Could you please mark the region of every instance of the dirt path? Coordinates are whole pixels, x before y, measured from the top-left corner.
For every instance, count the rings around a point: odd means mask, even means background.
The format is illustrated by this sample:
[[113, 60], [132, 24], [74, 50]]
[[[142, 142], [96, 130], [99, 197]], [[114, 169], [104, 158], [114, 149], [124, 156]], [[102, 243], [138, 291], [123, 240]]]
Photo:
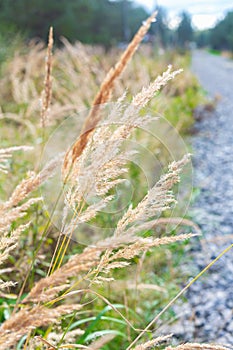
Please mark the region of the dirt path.
[[[233, 62], [222, 57], [211, 55], [205, 52], [197, 51], [193, 53], [192, 69], [198, 78], [201, 84], [211, 97], [217, 95], [222, 96], [215, 111], [196, 124], [197, 133], [192, 138], [194, 158], [194, 185], [199, 188], [200, 193], [195, 203], [191, 209], [194, 221], [199, 224], [203, 232], [203, 236], [200, 241], [192, 250], [192, 266], [189, 266], [194, 277], [194, 265], [197, 273], [202, 269], [222, 251], [233, 242]], [[179, 320], [172, 330], [180, 340], [188, 341], [209, 342], [228, 344], [233, 348], [233, 248], [220, 261], [210, 269], [208, 273], [193, 285], [186, 295], [188, 301], [186, 305], [175, 305], [174, 309], [179, 316]]]

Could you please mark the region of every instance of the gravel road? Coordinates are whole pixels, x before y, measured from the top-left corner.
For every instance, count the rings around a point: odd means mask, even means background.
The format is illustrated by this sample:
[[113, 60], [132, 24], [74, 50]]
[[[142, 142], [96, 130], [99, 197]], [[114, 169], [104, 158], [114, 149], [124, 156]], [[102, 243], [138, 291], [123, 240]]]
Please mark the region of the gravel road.
[[[233, 62], [225, 58], [209, 54], [203, 51], [195, 51], [193, 54], [192, 69], [203, 87], [212, 99], [218, 94], [220, 98], [215, 112], [209, 113], [200, 121], [196, 123], [195, 128], [197, 132], [192, 138], [194, 158], [194, 185], [199, 188], [200, 194], [191, 209], [194, 221], [199, 224], [203, 232], [203, 236], [197, 244], [193, 242], [193, 247], [191, 252], [192, 264], [196, 268], [196, 272], [200, 271], [221, 252], [232, 243], [233, 239]], [[199, 281], [195, 282], [186, 294], [188, 300], [187, 304], [175, 305], [174, 310], [180, 318], [171, 330], [179, 340], [188, 341], [209, 342], [227, 344], [233, 349], [233, 248], [220, 259]]]

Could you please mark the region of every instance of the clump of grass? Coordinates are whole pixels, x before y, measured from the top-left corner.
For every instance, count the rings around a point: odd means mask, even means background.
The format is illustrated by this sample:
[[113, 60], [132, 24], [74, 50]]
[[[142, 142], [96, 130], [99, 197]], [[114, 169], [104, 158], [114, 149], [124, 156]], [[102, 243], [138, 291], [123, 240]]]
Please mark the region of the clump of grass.
[[[120, 271], [136, 265], [137, 259], [144, 258], [148, 252], [153, 253], [158, 247], [194, 237], [196, 233], [185, 233], [178, 235], [157, 236], [154, 227], [165, 224], [159, 217], [163, 212], [171, 209], [176, 203], [173, 187], [180, 181], [180, 174], [191, 157], [186, 155], [170, 164], [167, 171], [138, 203], [129, 205], [117, 223], [111, 235], [73, 253], [69, 248], [74, 231], [79, 230], [81, 224], [95, 220], [103, 208], [115, 198], [111, 191], [123, 181], [122, 176], [127, 170], [127, 157], [129, 151], [122, 149], [123, 142], [131, 137], [134, 130], [147, 124], [154, 117], [140, 113], [157, 92], [178, 74], [181, 70], [172, 70], [171, 66], [162, 74], [135, 94], [128, 106], [125, 102], [125, 93], [121, 96], [105, 120], [101, 120], [103, 104], [109, 99], [117, 80], [127, 65], [154, 18], [155, 13], [144, 23], [119, 61], [104, 80], [95, 98], [83, 127], [83, 133], [63, 158], [61, 154], [39, 173], [32, 172], [18, 184], [8, 200], [0, 206], [0, 262], [6, 259], [20, 241], [20, 235], [24, 229], [28, 229], [30, 223], [22, 223], [30, 207], [42, 199], [37, 197], [30, 198], [34, 191], [49, 177], [53, 176], [54, 169], [63, 162], [63, 178], [66, 194], [64, 203], [63, 224], [55, 243], [53, 258], [48, 266], [47, 275], [37, 280], [29, 290], [25, 290], [27, 279], [38, 257], [39, 249], [45, 243], [48, 235], [51, 218], [44, 225], [39, 244], [35, 249], [29, 268], [12, 310], [0, 327], [0, 349], [8, 349], [21, 343], [24, 348], [48, 348], [52, 349], [67, 348], [81, 348], [100, 349], [110, 342], [110, 349], [132, 348], [141, 336], [132, 341], [138, 333], [142, 335], [147, 334], [146, 330], [141, 331], [129, 314], [132, 310], [126, 305], [115, 304], [99, 291], [98, 286], [104, 287], [114, 282], [114, 271]], [[50, 32], [47, 64], [42, 111], [42, 127], [45, 128], [48, 116], [48, 111], [51, 100], [51, 66], [52, 32]], [[107, 320], [124, 326], [124, 333], [119, 330], [101, 329], [97, 332], [92, 331], [99, 321], [104, 321], [104, 313], [111, 310], [120, 318], [107, 317]], [[172, 336], [162, 336], [137, 345], [134, 350], [151, 348], [167, 340]], [[85, 317], [85, 312], [90, 313], [99, 305], [108, 305], [95, 317]], [[13, 148], [0, 152], [3, 162], [12, 155]], [[15, 281], [2, 281], [0, 285], [3, 289], [12, 286]], [[26, 95], [34, 91], [26, 79]], [[87, 204], [84, 199], [88, 197], [98, 199], [92, 204]], [[18, 81], [11, 77], [16, 94]], [[122, 342], [114, 342], [116, 336], [124, 338]], [[193, 349], [199, 347], [205, 349], [205, 345], [193, 345]], [[60, 328], [60, 334], [54, 331], [56, 326]], [[179, 349], [185, 349], [186, 345], [181, 345]], [[119, 311], [123, 307], [126, 313]]]

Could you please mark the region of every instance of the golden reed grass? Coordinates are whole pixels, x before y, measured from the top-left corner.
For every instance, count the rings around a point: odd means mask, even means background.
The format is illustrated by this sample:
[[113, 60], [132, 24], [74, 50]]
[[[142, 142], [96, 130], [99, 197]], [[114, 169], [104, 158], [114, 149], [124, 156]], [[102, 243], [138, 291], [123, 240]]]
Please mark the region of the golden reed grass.
[[41, 118], [42, 128], [45, 128], [48, 117], [49, 107], [51, 102], [52, 94], [52, 59], [53, 39], [53, 29], [54, 28], [50, 27], [49, 34], [47, 52], [46, 59], [45, 72], [44, 89], [42, 93], [42, 99]]
[[[52, 334], [50, 339], [33, 339], [33, 331], [38, 327], [44, 327], [59, 323], [61, 316], [81, 310], [86, 305], [81, 303], [66, 304], [55, 306], [58, 302], [65, 301], [68, 296], [82, 295], [85, 291], [98, 297], [115, 311], [118, 311], [107, 299], [93, 290], [83, 287], [97, 283], [111, 282], [113, 277], [107, 277], [113, 269], [125, 268], [130, 264], [133, 258], [155, 247], [190, 238], [194, 234], [186, 234], [169, 237], [154, 238], [150, 237], [144, 238], [139, 236], [140, 232], [145, 232], [159, 224], [164, 224], [163, 219], [154, 218], [170, 208], [176, 201], [172, 192], [173, 186], [179, 182], [180, 173], [189, 160], [189, 155], [185, 155], [181, 160], [170, 164], [168, 171], [148, 192], [146, 196], [134, 207], [130, 206], [117, 224], [112, 236], [87, 247], [80, 253], [68, 258], [64, 264], [61, 258], [59, 265], [46, 277], [40, 279], [33, 287], [22, 301], [16, 305], [16, 311], [0, 326], [0, 350], [8, 349], [16, 344], [24, 334], [28, 336], [24, 345], [25, 349], [36, 341], [40, 341], [51, 348], [56, 349], [52, 342]], [[123, 96], [118, 102], [108, 121], [121, 118], [122, 124], [113, 132], [105, 125], [100, 125], [101, 113], [100, 106], [109, 100], [115, 83], [130, 60], [157, 14], [153, 14], [141, 27], [114, 68], [110, 70], [94, 100], [92, 108], [83, 127], [83, 132], [81, 136], [67, 153], [63, 164], [65, 173], [71, 169], [70, 184], [71, 188], [66, 205], [70, 205], [74, 208], [78, 208], [78, 217], [73, 218], [68, 224], [68, 228], [63, 234], [72, 233], [73, 229], [80, 222], [86, 222], [94, 218], [102, 207], [112, 200], [112, 196], [108, 196], [108, 191], [118, 185], [118, 177], [124, 172], [125, 160], [120, 149], [122, 142], [128, 138], [136, 127], [141, 126], [149, 121], [149, 116], [139, 116], [140, 109], [145, 106], [159, 89], [176, 76], [180, 71], [172, 72], [170, 65], [167, 71], [133, 97], [131, 105], [122, 112]], [[53, 172], [57, 165], [58, 159], [50, 163], [38, 174], [32, 173], [18, 185], [7, 202], [0, 206], [0, 260], [4, 260], [16, 246], [21, 232], [29, 226], [20, 226], [9, 233], [10, 226], [15, 220], [24, 216], [30, 206], [37, 202], [40, 198], [26, 199], [30, 194], [42, 184]], [[44, 96], [41, 115], [42, 125], [45, 128], [52, 92], [51, 84], [52, 56], [52, 29], [50, 29], [44, 88]], [[107, 197], [99, 204], [90, 206], [86, 208], [83, 204], [83, 191], [90, 195], [94, 177], [97, 185], [97, 195]], [[156, 338], [136, 346], [134, 350], [142, 350], [157, 346], [170, 338], [170, 335]], [[196, 349], [225, 350], [227, 348], [203, 344], [185, 344], [174, 348], [179, 350]], [[113, 338], [109, 336], [104, 337], [83, 348], [99, 349]], [[62, 348], [79, 347], [78, 344], [64, 344], [58, 346]], [[118, 312], [126, 322], [128, 326], [136, 330], [134, 326], [124, 316]], [[9, 150], [5, 154], [2, 150], [3, 162], [10, 154]], [[84, 177], [89, 182], [86, 186], [81, 186]], [[76, 336], [82, 334], [82, 330], [76, 329]], [[54, 340], [60, 345], [60, 339]], [[167, 350], [173, 349], [167, 346]], [[72, 336], [70, 331], [67, 335]], [[174, 218], [173, 223], [177, 223]], [[129, 347], [134, 345], [135, 341]]]
[[230, 348], [228, 347], [217, 345], [206, 344], [190, 343], [185, 343], [187, 344], [180, 345], [176, 347], [170, 347], [172, 346], [166, 347], [166, 349], [164, 350], [230, 350]]
[[95, 128], [100, 119], [99, 108], [100, 105], [106, 103], [109, 99], [111, 95], [114, 84], [116, 80], [121, 74], [127, 65], [137, 49], [150, 27], [151, 23], [155, 21], [155, 18], [157, 13], [155, 12], [145, 21], [136, 34], [119, 60], [116, 64], [114, 68], [111, 68], [106, 77], [101, 85], [100, 89], [94, 99], [91, 110], [84, 124], [81, 134], [79, 138], [68, 152], [65, 158], [64, 163], [64, 171], [67, 175], [67, 173], [74, 162], [80, 155], [85, 147], [87, 143], [89, 135]]

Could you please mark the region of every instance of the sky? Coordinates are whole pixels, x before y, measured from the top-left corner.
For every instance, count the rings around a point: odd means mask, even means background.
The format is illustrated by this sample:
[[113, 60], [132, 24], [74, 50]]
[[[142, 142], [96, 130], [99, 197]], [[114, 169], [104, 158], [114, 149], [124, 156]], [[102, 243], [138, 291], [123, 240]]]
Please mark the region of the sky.
[[223, 18], [225, 13], [229, 10], [233, 10], [233, 0], [134, 0], [135, 2], [144, 6], [150, 11], [154, 9], [156, 4], [164, 7], [167, 9], [169, 21], [172, 28], [176, 27], [179, 22], [179, 13], [183, 10], [188, 11], [192, 16], [192, 22], [194, 26], [198, 29], [204, 29], [213, 27], [217, 21]]

